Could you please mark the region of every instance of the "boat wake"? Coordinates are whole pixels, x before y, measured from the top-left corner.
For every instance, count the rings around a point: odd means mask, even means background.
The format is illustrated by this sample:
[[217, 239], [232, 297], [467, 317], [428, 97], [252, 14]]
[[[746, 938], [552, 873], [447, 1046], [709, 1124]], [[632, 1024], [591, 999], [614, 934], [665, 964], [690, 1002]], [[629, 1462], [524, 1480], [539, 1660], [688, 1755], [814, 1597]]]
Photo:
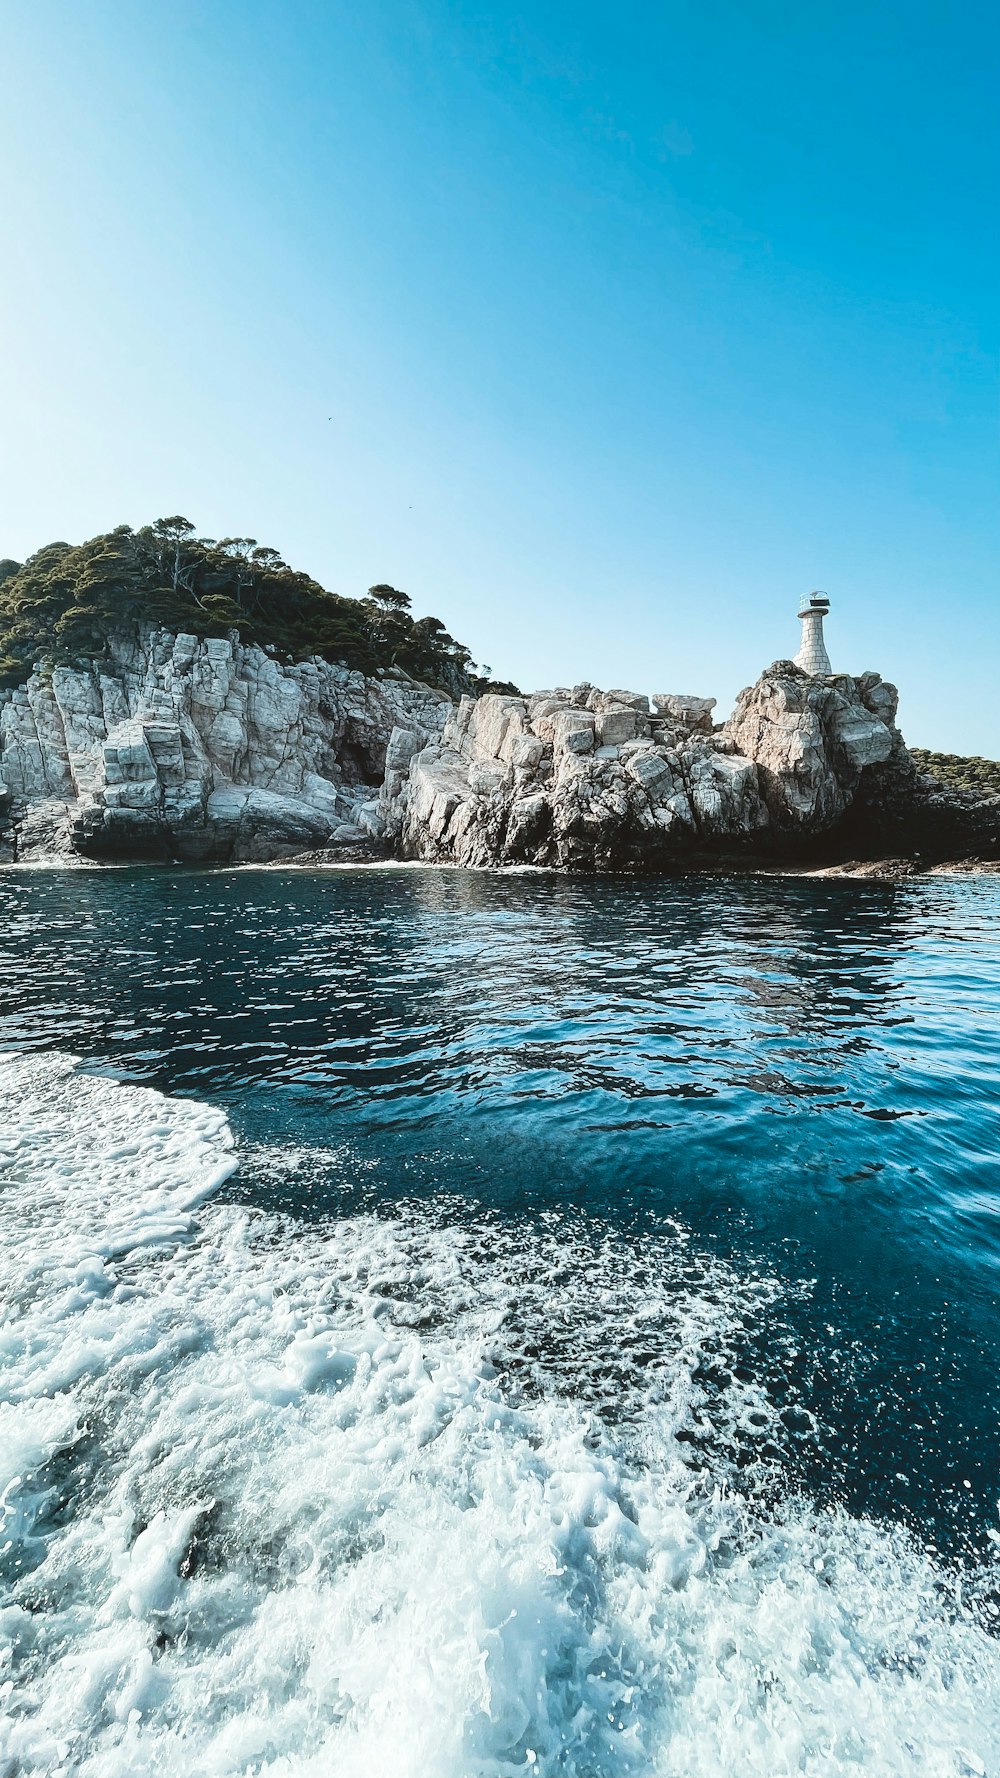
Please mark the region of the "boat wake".
[[3, 1575], [0, 1773], [115, 1778], [393, 1774], [393, 1778], [628, 1778], [780, 1778], [784, 1774], [970, 1778], [1000, 1771], [1000, 1650], [948, 1576], [910, 1537], [810, 1506], [788, 1482], [783, 1454], [810, 1426], [735, 1358], [747, 1328], [769, 1316], [780, 1333], [780, 1287], [694, 1255], [680, 1227], [643, 1246], [554, 1215], [518, 1232], [498, 1223], [456, 1228], [427, 1208], [311, 1226], [215, 1199], [238, 1158], [224, 1116], [206, 1107], [79, 1073], [68, 1057], [0, 1055], [0, 1283], [6, 1308], [0, 1339], [0, 1474]]

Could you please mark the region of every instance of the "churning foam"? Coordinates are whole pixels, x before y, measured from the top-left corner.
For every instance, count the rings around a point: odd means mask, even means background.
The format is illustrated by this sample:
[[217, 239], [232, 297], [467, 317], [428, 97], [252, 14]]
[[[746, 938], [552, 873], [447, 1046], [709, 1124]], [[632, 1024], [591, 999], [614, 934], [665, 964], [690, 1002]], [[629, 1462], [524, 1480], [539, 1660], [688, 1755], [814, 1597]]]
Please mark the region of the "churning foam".
[[769, 1509], [726, 1455], [743, 1424], [767, 1420], [766, 1393], [735, 1382], [709, 1400], [699, 1379], [704, 1353], [725, 1351], [728, 1320], [760, 1307], [762, 1287], [689, 1267], [682, 1234], [639, 1274], [610, 1237], [594, 1251], [555, 1226], [518, 1237], [442, 1228], [410, 1211], [390, 1221], [365, 1216], [308, 1232], [288, 1220], [209, 1201], [236, 1161], [227, 1123], [217, 1111], [78, 1073], [65, 1058], [0, 1057], [0, 1279], [7, 1316], [0, 1337], [0, 1452], [6, 1597], [0, 1616], [0, 1774], [320, 1777], [543, 1778], [781, 1778], [785, 1774], [960, 1778], [1000, 1772], [1000, 1663], [995, 1645], [911, 1542], [840, 1515]]

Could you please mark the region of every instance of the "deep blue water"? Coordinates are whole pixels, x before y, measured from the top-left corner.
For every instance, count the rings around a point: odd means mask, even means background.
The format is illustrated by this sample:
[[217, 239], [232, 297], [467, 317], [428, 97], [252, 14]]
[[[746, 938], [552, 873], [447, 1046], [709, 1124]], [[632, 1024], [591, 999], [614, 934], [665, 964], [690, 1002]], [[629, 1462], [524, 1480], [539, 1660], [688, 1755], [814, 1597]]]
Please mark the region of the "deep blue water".
[[[778, 1454], [810, 1496], [882, 1522], [900, 1521], [951, 1558], [977, 1563], [997, 1522], [1000, 1383], [1000, 880], [974, 877], [885, 884], [805, 879], [626, 881], [400, 870], [343, 872], [0, 872], [0, 1047], [73, 1051], [92, 1069], [225, 1107], [243, 1153], [228, 1195], [313, 1222], [363, 1211], [391, 1221], [404, 1205], [507, 1241], [559, 1211], [595, 1252], [618, 1237], [637, 1259], [671, 1220], [742, 1276], [780, 1279], [781, 1311], [748, 1325], [737, 1363], [817, 1428]], [[612, 1418], [642, 1352], [617, 1346], [611, 1326], [593, 1388], [598, 1408]], [[530, 1360], [558, 1337], [536, 1310], [524, 1337]]]

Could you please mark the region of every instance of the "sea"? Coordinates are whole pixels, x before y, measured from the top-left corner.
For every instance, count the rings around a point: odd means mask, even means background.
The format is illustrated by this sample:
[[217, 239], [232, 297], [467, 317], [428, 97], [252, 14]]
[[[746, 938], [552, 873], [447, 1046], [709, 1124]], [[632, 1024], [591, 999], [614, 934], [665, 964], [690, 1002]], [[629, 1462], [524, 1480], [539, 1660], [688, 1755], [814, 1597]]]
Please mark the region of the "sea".
[[0, 870], [0, 1778], [793, 1778], [1000, 1778], [1000, 1301], [1000, 878], [972, 875], [883, 882], [800, 877], [627, 879], [397, 867], [323, 870]]

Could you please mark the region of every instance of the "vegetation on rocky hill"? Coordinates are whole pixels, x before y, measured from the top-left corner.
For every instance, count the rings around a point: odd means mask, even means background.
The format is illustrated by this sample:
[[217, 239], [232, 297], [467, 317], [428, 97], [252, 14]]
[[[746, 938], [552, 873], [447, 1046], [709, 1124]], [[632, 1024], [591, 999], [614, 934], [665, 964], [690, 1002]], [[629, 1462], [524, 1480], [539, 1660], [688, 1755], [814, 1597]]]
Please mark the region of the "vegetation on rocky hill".
[[144, 623], [209, 638], [233, 632], [289, 661], [317, 655], [367, 672], [396, 666], [453, 694], [486, 688], [466, 648], [452, 637], [437, 617], [414, 618], [407, 595], [385, 584], [373, 586], [365, 599], [352, 599], [329, 592], [308, 575], [289, 566], [276, 551], [246, 537], [199, 538], [188, 520], [176, 515], [135, 530], [124, 525], [75, 547], [60, 541], [40, 549], [23, 564], [0, 559], [0, 686], [21, 683], [38, 659], [71, 664], [102, 657], [108, 632]]
[[1000, 796], [1000, 762], [976, 756], [964, 757], [912, 747], [909, 750], [919, 770], [931, 775], [947, 788], [972, 791], [980, 795]]

